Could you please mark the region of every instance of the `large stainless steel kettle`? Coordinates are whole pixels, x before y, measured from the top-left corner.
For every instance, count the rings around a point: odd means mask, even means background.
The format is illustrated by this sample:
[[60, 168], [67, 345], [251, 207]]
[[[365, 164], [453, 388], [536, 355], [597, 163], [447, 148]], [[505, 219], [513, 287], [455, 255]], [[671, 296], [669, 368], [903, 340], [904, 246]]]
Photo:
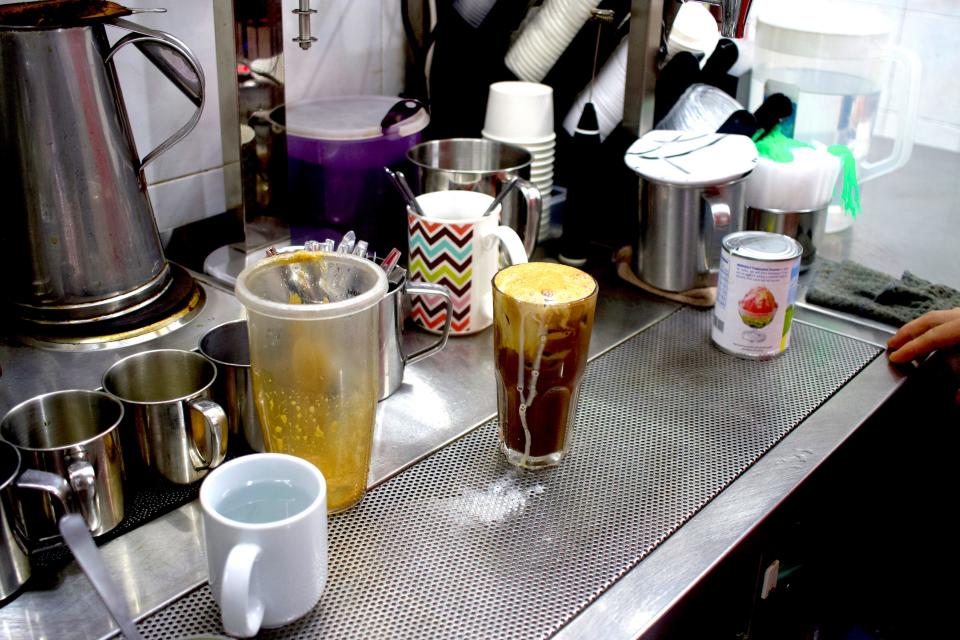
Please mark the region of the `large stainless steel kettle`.
[[[0, 289], [16, 315], [33, 323], [82, 323], [119, 316], [149, 304], [169, 286], [171, 274], [162, 249], [143, 174], [146, 165], [189, 133], [199, 120], [204, 100], [203, 72], [193, 53], [176, 37], [129, 22], [122, 17], [135, 11], [107, 2], [56, 0], [0, 6], [0, 212], [0, 223], [5, 241], [0, 251], [3, 279]], [[145, 55], [197, 106], [189, 122], [141, 159], [136, 149], [113, 60], [118, 51], [131, 43]], [[107, 37], [106, 24], [129, 31], [111, 47]]]

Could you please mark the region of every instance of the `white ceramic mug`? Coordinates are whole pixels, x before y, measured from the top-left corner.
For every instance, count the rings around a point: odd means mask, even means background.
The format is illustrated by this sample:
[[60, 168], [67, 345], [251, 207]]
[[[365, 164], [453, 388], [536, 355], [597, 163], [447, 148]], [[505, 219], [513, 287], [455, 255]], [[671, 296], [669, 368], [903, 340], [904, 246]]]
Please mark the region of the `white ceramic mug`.
[[[489, 327], [493, 321], [492, 278], [500, 268], [499, 249], [503, 247], [509, 264], [526, 263], [527, 257], [523, 242], [512, 228], [500, 224], [500, 204], [487, 216], [482, 215], [493, 201], [490, 195], [469, 191], [450, 190], [427, 193], [415, 198], [426, 216], [419, 216], [408, 208], [409, 280], [445, 285], [451, 293], [453, 318], [449, 335], [468, 335]], [[413, 295], [411, 316], [422, 328], [438, 332], [446, 320], [446, 302], [438, 295]]]
[[327, 581], [327, 533], [326, 482], [320, 471], [309, 462], [286, 454], [258, 453], [237, 458], [220, 466], [208, 475], [200, 488], [200, 502], [203, 513], [204, 534], [211, 590], [220, 607], [225, 633], [239, 637], [253, 637], [260, 629], [280, 627], [305, 615], [317, 604]]

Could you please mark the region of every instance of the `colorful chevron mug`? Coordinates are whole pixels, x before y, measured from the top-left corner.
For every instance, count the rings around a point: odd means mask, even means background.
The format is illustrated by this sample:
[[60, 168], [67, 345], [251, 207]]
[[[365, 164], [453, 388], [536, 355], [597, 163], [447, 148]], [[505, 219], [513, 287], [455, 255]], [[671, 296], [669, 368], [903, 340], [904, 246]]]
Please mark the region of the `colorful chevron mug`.
[[[500, 214], [499, 204], [487, 217], [482, 215], [494, 199], [490, 195], [466, 191], [441, 191], [420, 195], [416, 199], [426, 216], [421, 217], [408, 208], [409, 272], [411, 280], [445, 285], [451, 291], [452, 307], [451, 335], [469, 335], [492, 325], [492, 278], [501, 267], [499, 257], [501, 244], [510, 265], [528, 261], [522, 240], [513, 229], [499, 224]], [[443, 327], [446, 317], [445, 301], [439, 296], [415, 295], [412, 299], [411, 316], [418, 325], [436, 333]]]

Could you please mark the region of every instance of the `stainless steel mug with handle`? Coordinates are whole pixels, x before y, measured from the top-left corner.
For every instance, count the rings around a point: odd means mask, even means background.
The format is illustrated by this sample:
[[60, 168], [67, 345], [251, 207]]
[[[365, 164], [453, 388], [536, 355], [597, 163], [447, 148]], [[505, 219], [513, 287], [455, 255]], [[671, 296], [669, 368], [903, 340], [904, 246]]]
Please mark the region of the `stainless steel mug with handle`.
[[224, 410], [210, 399], [217, 372], [215, 364], [200, 353], [171, 349], [160, 349], [135, 354], [120, 360], [110, 367], [103, 376], [102, 384], [105, 391], [122, 401], [127, 412], [123, 427], [136, 437], [139, 460], [132, 460], [132, 451], [127, 454], [127, 465], [145, 465], [165, 479], [176, 484], [188, 484], [201, 479], [225, 459], [228, 440], [228, 420]]
[[226, 412], [230, 429], [230, 449], [240, 449], [246, 447], [255, 452], [263, 452], [265, 448], [252, 387], [249, 334], [246, 320], [236, 320], [219, 325], [209, 330], [200, 340], [199, 351], [217, 366], [217, 377], [213, 389], [213, 398]]
[[76, 512], [77, 506], [68, 482], [60, 476], [49, 472], [23, 468], [18, 448], [8, 442], [0, 440], [0, 606], [20, 590], [32, 574], [29, 559], [29, 543], [23, 530], [20, 515], [23, 508], [23, 499], [33, 494], [36, 489], [55, 499], [60, 512]]
[[[379, 303], [380, 319], [380, 355], [379, 400], [384, 400], [395, 392], [402, 384], [405, 367], [420, 361], [442, 350], [448, 341], [453, 314], [452, 298], [449, 289], [443, 285], [421, 282], [411, 282], [404, 276], [403, 280], [395, 284], [391, 284], [387, 294]], [[403, 328], [405, 317], [403, 311], [403, 297], [414, 294], [441, 296], [444, 300], [446, 318], [440, 333], [433, 342], [410, 353], [405, 352], [403, 346]]]
[[[66, 481], [92, 534], [101, 535], [115, 528], [124, 517], [124, 484], [125, 478], [119, 429], [125, 410], [117, 400], [102, 392], [76, 389], [47, 393], [27, 400], [12, 408], [0, 422], [0, 436], [19, 450], [22, 468], [54, 473]], [[19, 516], [25, 536], [34, 543], [59, 537], [56, 508], [49, 495], [35, 494], [20, 498]]]
[[[110, 15], [81, 19], [82, 3], [73, 2], [46, 9], [36, 2], [33, 11], [11, 5], [7, 12], [0, 6], [0, 80], [0, 184], [7, 199], [4, 220], [8, 243], [0, 258], [7, 280], [5, 295], [17, 314], [27, 321], [81, 323], [132, 311], [160, 295], [169, 284], [170, 270], [164, 256], [143, 173], [144, 166], [188, 134], [199, 120], [204, 101], [204, 74], [194, 54], [177, 38]], [[187, 123], [142, 158], [138, 155], [113, 60], [115, 54], [130, 43], [140, 50], [183, 92], [196, 108]], [[104, 26], [111, 25], [131, 32], [111, 46]]]

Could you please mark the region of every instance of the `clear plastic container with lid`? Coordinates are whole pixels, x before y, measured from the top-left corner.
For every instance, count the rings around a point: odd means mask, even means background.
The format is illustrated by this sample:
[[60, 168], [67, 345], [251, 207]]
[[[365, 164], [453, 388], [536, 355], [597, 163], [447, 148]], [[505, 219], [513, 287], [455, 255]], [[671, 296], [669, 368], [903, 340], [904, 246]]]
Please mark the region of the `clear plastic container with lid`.
[[405, 242], [404, 204], [384, 172], [384, 166], [399, 168], [408, 150], [420, 142], [422, 131], [430, 121], [427, 112], [419, 103], [390, 96], [361, 95], [333, 97], [286, 105], [282, 114], [278, 109], [270, 116], [274, 124], [285, 128], [287, 137], [289, 203], [293, 244], [301, 244], [306, 240], [338, 239], [351, 229], [381, 255]]
[[[753, 111], [772, 93], [784, 93], [794, 102], [794, 114], [782, 124], [784, 133], [799, 140], [849, 146], [858, 161], [860, 183], [899, 168], [908, 160], [912, 149], [918, 107], [920, 64], [915, 54], [893, 44], [893, 27], [885, 18], [866, 7], [818, 1], [812, 2], [787, 2], [771, 3], [759, 8], [755, 32], [755, 56], [749, 107]], [[880, 104], [886, 104], [896, 115], [893, 150], [881, 160], [868, 155]], [[889, 83], [891, 64], [895, 68], [894, 83]], [[883, 91], [889, 92], [890, 101], [884, 102]]]

